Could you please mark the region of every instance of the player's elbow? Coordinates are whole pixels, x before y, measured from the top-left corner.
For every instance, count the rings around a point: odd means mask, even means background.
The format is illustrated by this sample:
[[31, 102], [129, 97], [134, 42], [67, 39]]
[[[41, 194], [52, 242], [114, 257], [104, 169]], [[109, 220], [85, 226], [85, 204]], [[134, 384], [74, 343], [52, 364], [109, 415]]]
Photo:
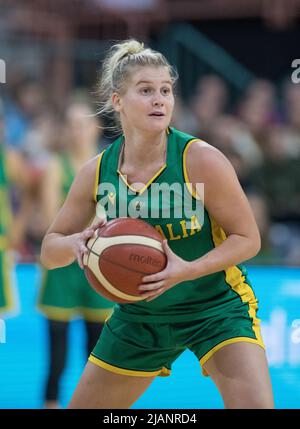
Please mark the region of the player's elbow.
[[45, 269], [50, 270], [54, 268], [51, 263], [50, 259], [46, 257], [48, 256], [47, 255], [45, 251], [41, 250], [40, 257], [40, 263]]
[[53, 263], [52, 265], [50, 261], [48, 261], [41, 253], [40, 258], [40, 263], [44, 269], [45, 268], [46, 270], [50, 270], [56, 268]]
[[45, 269], [50, 270], [56, 268], [56, 267], [52, 260], [51, 255], [49, 251], [49, 247], [45, 236], [41, 246], [40, 258], [40, 262], [41, 264]]
[[259, 232], [258, 232], [251, 238], [251, 242], [249, 246], [250, 258], [252, 258], [256, 256], [259, 252], [261, 249], [261, 238]]

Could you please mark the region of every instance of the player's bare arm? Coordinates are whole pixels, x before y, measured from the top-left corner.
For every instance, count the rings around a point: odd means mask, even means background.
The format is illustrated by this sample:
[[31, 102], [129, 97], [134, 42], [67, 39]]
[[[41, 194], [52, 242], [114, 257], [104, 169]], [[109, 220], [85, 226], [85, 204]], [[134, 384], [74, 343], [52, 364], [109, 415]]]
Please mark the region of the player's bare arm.
[[258, 229], [248, 201], [242, 189], [237, 177], [234, 169], [226, 157], [217, 149], [203, 142], [199, 141], [194, 143], [189, 150], [187, 157], [187, 167], [189, 174], [189, 178], [194, 187], [196, 183], [204, 183], [205, 207], [210, 215], [223, 230], [225, 232], [227, 239], [214, 249], [202, 257], [192, 263], [193, 272], [192, 277], [194, 278], [220, 271], [234, 265], [253, 257], [259, 252], [261, 243]]
[[95, 202], [93, 196], [98, 156], [86, 163], [79, 172], [74, 181], [65, 202], [48, 230], [42, 243], [41, 256], [41, 262], [46, 268], [51, 269], [68, 265], [77, 258], [80, 265], [82, 266], [82, 254], [87, 251], [85, 244], [88, 239], [93, 236], [94, 232], [104, 221], [100, 221], [89, 228], [88, 226], [95, 217]]

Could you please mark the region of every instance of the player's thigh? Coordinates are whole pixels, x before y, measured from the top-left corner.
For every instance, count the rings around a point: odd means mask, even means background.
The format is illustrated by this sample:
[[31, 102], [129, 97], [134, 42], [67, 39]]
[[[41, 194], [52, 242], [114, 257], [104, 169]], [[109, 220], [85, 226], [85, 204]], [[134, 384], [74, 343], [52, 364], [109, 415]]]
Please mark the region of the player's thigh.
[[135, 376], [129, 376], [121, 374], [117, 374], [102, 368], [88, 361], [82, 376], [70, 402], [68, 408], [96, 408], [100, 409], [107, 408], [129, 408], [143, 393], [152, 382], [156, 376], [143, 377]]
[[215, 383], [221, 394], [226, 408], [274, 408], [272, 389], [269, 374], [268, 366], [264, 349], [256, 344], [245, 342], [237, 342], [225, 346], [216, 352], [203, 366], [205, 370], [211, 377]]

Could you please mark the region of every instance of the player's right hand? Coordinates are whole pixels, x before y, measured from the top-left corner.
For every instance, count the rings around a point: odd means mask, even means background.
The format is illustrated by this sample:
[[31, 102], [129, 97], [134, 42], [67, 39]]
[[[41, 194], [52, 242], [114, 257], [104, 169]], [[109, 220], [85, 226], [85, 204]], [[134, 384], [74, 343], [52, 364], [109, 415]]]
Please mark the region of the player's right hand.
[[103, 226], [107, 223], [107, 220], [104, 218], [100, 219], [98, 219], [93, 221], [92, 225], [91, 225], [80, 233], [78, 237], [76, 245], [77, 249], [76, 254], [77, 261], [81, 269], [85, 268], [84, 267], [83, 260], [84, 256], [88, 253], [89, 249], [87, 248], [87, 244], [88, 240], [94, 236], [97, 230], [98, 229]]

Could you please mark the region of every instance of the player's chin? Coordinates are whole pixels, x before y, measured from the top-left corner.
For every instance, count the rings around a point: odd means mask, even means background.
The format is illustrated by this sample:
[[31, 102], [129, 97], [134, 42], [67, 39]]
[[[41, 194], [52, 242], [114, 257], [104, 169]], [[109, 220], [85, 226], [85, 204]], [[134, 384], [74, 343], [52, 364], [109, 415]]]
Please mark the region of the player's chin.
[[164, 131], [169, 125], [169, 121], [165, 118], [167, 117], [162, 117], [162, 119], [158, 120], [150, 120], [147, 125], [147, 129], [151, 130], [152, 131]]

